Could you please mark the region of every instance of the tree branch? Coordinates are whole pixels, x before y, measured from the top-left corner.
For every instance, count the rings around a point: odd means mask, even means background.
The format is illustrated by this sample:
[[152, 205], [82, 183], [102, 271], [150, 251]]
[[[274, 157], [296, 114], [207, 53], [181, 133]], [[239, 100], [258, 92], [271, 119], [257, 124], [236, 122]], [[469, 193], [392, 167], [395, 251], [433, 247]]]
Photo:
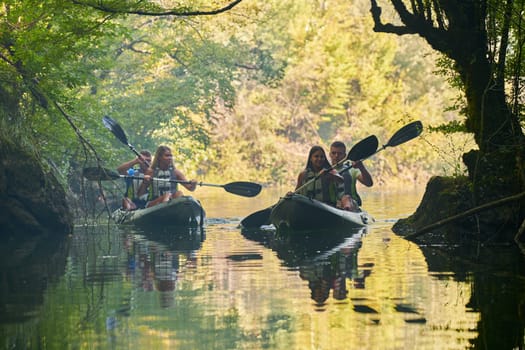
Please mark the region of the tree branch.
[[418, 237], [435, 229], [450, 223], [459, 219], [473, 215], [473, 214], [497, 207], [505, 204], [509, 202], [513, 202], [521, 199], [525, 197], [525, 192], [521, 192], [521, 193], [501, 199], [487, 203], [483, 205], [470, 209], [464, 212], [442, 220], [440, 220], [433, 224], [424, 227], [414, 233], [405, 236], [404, 238], [408, 240], [413, 240]]
[[160, 11], [136, 10], [129, 8], [126, 9], [122, 8], [116, 8], [104, 5], [102, 1], [95, 3], [88, 2], [76, 0], [72, 0], [73, 3], [78, 5], [87, 6], [104, 12], [116, 14], [133, 14], [147, 16], [169, 16], [169, 15], [185, 17], [190, 16], [203, 16], [216, 15], [230, 10], [236, 6], [244, 0], [235, 0], [223, 7], [218, 9], [207, 11], [188, 11], [180, 9], [173, 9], [164, 11]]
[[383, 24], [381, 21], [381, 15], [382, 9], [377, 4], [377, 0], [371, 0], [371, 7], [370, 11], [372, 15], [374, 22], [374, 26], [373, 30], [376, 32], [390, 33], [399, 35], [412, 34], [417, 34], [417, 32], [408, 28], [407, 26], [398, 26], [391, 24]]
[[524, 254], [525, 252], [525, 248], [523, 243], [522, 242], [521, 237], [525, 232], [525, 220], [524, 220], [521, 225], [515, 237], [514, 236], [514, 240], [518, 245], [522, 251]]

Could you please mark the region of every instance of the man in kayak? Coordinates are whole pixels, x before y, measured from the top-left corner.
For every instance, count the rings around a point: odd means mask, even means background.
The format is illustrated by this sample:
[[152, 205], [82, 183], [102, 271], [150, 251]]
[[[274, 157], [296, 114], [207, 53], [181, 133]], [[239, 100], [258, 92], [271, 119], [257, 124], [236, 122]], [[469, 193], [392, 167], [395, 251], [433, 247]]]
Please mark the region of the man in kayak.
[[[120, 175], [130, 175], [128, 176], [143, 178], [152, 160], [151, 152], [147, 150], [141, 150], [139, 156], [129, 161], [123, 163], [116, 169]], [[145, 208], [147, 200], [147, 195], [140, 197], [137, 195], [138, 189], [143, 180], [141, 179], [126, 178], [126, 191], [122, 203], [122, 207], [126, 210], [134, 210], [138, 208]]]
[[346, 147], [344, 143], [340, 141], [335, 141], [331, 144], [329, 156], [331, 160], [332, 166], [339, 165], [336, 168], [341, 171], [344, 178], [344, 183], [338, 185], [338, 196], [339, 200], [337, 206], [345, 210], [352, 211], [358, 211], [362, 203], [356, 189], [356, 185], [357, 181], [370, 188], [373, 184], [372, 177], [364, 165], [360, 160], [351, 163], [351, 167], [348, 169], [348, 165], [339, 164], [341, 162], [346, 158]]

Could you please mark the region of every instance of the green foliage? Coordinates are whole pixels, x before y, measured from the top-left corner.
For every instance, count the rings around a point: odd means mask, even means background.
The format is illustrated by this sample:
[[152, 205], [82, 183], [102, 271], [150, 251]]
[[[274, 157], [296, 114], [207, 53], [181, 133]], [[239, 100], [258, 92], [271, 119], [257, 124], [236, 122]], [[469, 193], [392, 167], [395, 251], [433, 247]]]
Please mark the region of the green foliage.
[[[1, 36], [2, 55], [8, 58], [0, 61], [0, 76], [10, 78], [2, 80], [0, 92], [16, 96], [11, 103], [4, 102], [4, 109], [16, 109], [18, 113], [6, 113], [1, 117], [8, 123], [14, 120], [50, 159], [65, 171], [73, 161], [79, 167], [95, 162], [91, 153], [80, 144], [70, 125], [51, 104], [46, 107], [36, 98], [41, 94], [46, 101], [56, 101], [66, 112], [79, 131], [92, 145], [106, 166], [113, 167], [135, 156], [102, 125], [101, 116], [108, 115], [120, 122], [132, 144], [138, 149], [155, 150], [158, 145], [167, 144], [173, 148], [177, 164], [188, 176], [222, 180], [243, 179], [265, 183], [292, 183], [305, 163], [308, 150], [313, 144], [328, 146], [335, 138], [346, 142], [349, 148], [364, 137], [374, 133], [384, 144], [400, 126], [419, 118], [426, 125], [452, 125], [457, 117], [453, 110], [444, 111], [459, 94], [434, 75], [436, 57], [421, 40], [374, 34], [365, 0], [325, 2], [310, 1], [249, 1], [219, 15], [202, 17], [152, 16], [125, 16], [125, 10], [157, 11], [160, 7], [149, 2], [85, 2], [95, 7], [99, 4], [118, 10], [119, 15], [80, 4], [48, 0], [43, 2], [4, 2]], [[428, 144], [410, 144], [379, 153], [367, 164], [380, 184], [394, 177], [412, 179], [416, 172], [421, 179], [443, 167], [435, 150], [445, 144], [437, 133], [425, 135]], [[217, 8], [227, 4], [192, 2], [191, 7], [181, 3], [175, 10], [184, 11]], [[432, 130], [445, 131], [444, 126]]]

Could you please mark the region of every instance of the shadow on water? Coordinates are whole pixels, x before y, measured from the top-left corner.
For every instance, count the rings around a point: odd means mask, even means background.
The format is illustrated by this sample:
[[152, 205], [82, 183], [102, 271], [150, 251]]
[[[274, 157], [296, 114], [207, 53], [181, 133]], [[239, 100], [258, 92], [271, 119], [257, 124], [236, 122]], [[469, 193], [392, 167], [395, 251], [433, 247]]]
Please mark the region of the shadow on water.
[[24, 237], [18, 240], [14, 239], [0, 243], [0, 273], [1, 277], [0, 288], [0, 324], [24, 322], [34, 317], [36, 310], [44, 303], [44, 294], [49, 283], [56, 281], [64, 275], [68, 250], [68, 238], [63, 236], [59, 237], [46, 236]]
[[494, 247], [472, 246], [450, 247], [420, 246], [427, 262], [429, 270], [436, 278], [470, 282], [472, 290], [470, 299], [466, 306], [469, 311], [479, 313], [480, 317], [477, 325], [478, 337], [471, 341], [474, 349], [525, 349], [525, 257], [516, 247]]

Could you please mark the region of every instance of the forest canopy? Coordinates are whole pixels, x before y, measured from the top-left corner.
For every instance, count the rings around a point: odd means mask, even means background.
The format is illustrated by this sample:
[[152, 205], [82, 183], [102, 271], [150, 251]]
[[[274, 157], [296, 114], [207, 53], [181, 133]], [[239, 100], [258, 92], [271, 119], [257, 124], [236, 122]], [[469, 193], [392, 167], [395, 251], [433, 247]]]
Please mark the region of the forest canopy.
[[[384, 143], [401, 126], [413, 120], [421, 120], [426, 127], [442, 125], [461, 120], [462, 91], [448, 84], [445, 76], [437, 74], [438, 70], [450, 75], [450, 67], [437, 66], [439, 56], [418, 36], [402, 37], [374, 33], [369, 0], [320, 2], [307, 0], [212, 2], [195, 2], [159, 16], [141, 15], [144, 11], [152, 13], [168, 8], [171, 2], [144, 3], [150, 7], [136, 7], [131, 15], [115, 1], [4, 1], [0, 9], [0, 92], [2, 96], [1, 137], [19, 135], [64, 176], [84, 166], [96, 163], [95, 150], [100, 164], [112, 168], [134, 156], [102, 126], [101, 119], [105, 114], [119, 121], [135, 148], [153, 150], [160, 144], [170, 145], [175, 151], [176, 164], [190, 177], [227, 180], [242, 179], [269, 184], [292, 184], [299, 170], [304, 166], [309, 148], [316, 143], [327, 147], [334, 139], [344, 141], [348, 148], [371, 133]], [[366, 163], [380, 186], [398, 181], [425, 182], [432, 173], [458, 174], [464, 172], [459, 156], [474, 145], [471, 135], [456, 133], [444, 136], [427, 128], [422, 138], [400, 147], [379, 153]], [[229, 6], [228, 11], [210, 15]]]

